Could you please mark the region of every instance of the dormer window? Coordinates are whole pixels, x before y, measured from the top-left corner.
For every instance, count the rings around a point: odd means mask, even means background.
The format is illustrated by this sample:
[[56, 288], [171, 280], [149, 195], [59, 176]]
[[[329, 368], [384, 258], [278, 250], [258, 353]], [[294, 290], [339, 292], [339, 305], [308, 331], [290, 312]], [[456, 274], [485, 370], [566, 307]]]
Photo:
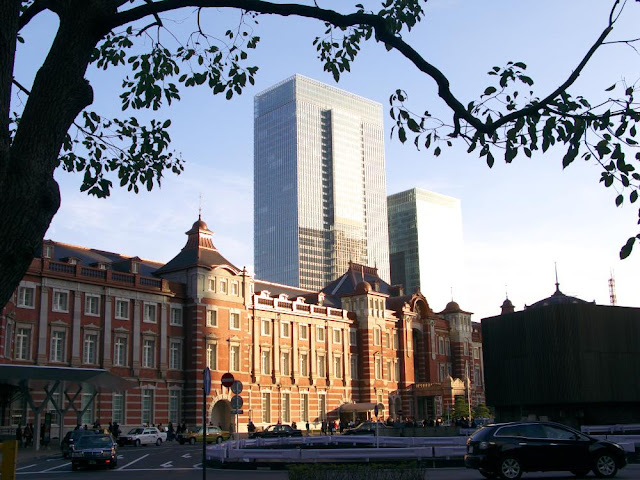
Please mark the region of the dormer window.
[[101, 270], [105, 270], [107, 269], [107, 265], [104, 263], [98, 263], [98, 268]]
[[131, 262], [131, 273], [136, 274], [140, 273], [139, 272], [139, 266], [138, 262]]
[[78, 263], [78, 259], [73, 257], [69, 257], [68, 259], [68, 263], [72, 265], [76, 265]]
[[46, 258], [53, 258], [53, 245], [44, 245], [43, 248], [43, 257]]

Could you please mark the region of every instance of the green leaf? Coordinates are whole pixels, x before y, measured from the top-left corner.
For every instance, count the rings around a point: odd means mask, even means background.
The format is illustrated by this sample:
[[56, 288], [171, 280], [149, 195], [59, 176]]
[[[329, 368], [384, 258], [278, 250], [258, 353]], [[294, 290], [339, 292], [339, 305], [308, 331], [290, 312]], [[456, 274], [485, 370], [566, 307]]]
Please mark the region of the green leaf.
[[487, 87], [484, 92], [483, 95], [484, 96], [490, 95], [496, 92], [497, 90], [495, 87], [491, 86], [489, 87]]
[[611, 91], [615, 88], [616, 84], [614, 84], [612, 85], [606, 89], [604, 90], [607, 91]]
[[625, 245], [621, 248], [619, 255], [621, 260], [623, 260], [627, 258], [631, 253], [635, 242], [636, 241], [636, 237], [630, 237], [627, 241]]

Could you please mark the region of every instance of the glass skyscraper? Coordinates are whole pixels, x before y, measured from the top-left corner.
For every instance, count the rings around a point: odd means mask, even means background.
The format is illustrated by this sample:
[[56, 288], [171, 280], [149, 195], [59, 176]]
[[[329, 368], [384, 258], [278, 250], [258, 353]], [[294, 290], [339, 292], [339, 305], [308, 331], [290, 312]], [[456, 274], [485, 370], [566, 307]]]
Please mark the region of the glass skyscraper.
[[459, 199], [420, 189], [414, 188], [388, 197], [391, 283], [404, 285], [406, 293], [412, 293], [419, 289], [425, 296], [434, 311], [442, 310], [453, 295], [460, 296], [464, 287], [463, 268], [463, 237], [461, 207]]
[[344, 273], [351, 261], [377, 268], [381, 278], [389, 280], [389, 261], [383, 121], [381, 104], [300, 75], [294, 75], [255, 96], [254, 115], [254, 255], [256, 275], [260, 279], [317, 290]]

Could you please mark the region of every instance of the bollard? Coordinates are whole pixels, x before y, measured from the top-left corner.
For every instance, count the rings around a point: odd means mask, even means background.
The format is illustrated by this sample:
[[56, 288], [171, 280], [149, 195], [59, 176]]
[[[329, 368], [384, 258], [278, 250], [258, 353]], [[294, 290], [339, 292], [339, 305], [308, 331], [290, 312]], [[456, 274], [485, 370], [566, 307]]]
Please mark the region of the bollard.
[[2, 452], [2, 464], [0, 468], [1, 476], [2, 480], [16, 480], [16, 470], [17, 456], [18, 442], [15, 440], [0, 442], [0, 449]]

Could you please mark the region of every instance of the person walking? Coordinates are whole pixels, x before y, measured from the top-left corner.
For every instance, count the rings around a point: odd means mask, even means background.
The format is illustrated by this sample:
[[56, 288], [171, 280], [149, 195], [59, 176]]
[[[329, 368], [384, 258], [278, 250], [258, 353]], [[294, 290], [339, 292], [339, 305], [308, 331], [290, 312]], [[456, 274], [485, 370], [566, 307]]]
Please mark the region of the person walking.
[[311, 435], [310, 434], [310, 427], [308, 419], [306, 422], [306, 428], [307, 436]]
[[17, 427], [16, 430], [16, 441], [18, 442], [18, 446], [21, 447], [23, 446], [23, 431], [20, 423]]

